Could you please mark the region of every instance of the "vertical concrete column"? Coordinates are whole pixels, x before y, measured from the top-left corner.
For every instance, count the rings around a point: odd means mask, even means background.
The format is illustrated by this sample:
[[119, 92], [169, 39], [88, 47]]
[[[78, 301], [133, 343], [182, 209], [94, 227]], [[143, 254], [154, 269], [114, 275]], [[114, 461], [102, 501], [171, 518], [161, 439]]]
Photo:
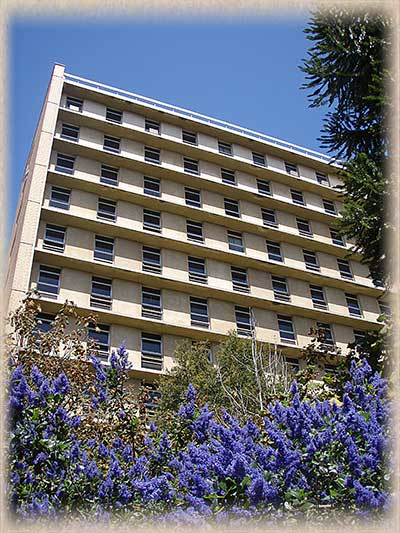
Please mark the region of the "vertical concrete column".
[[23, 177], [17, 211], [10, 243], [7, 274], [5, 284], [5, 290], [6, 310], [11, 311], [17, 307], [28, 289], [34, 254], [47, 175], [64, 80], [64, 66], [55, 63], [41, 112]]

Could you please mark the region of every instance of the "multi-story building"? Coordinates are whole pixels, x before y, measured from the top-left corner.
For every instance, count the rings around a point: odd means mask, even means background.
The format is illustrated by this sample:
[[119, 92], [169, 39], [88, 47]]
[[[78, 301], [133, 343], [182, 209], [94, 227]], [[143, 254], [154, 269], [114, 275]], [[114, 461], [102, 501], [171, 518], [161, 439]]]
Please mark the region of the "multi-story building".
[[384, 292], [370, 281], [368, 270], [354, 254], [349, 257], [350, 244], [339, 236], [334, 226], [341, 209], [339, 169], [327, 156], [224, 122], [65, 73], [63, 65], [55, 65], [25, 170], [11, 244], [7, 288], [10, 310], [15, 308], [30, 287], [42, 292], [42, 328], [66, 299], [74, 301], [83, 313], [98, 312], [100, 331], [94, 333], [104, 354], [125, 340], [136, 376], [148, 380], [172, 365], [175, 346], [184, 339], [209, 340], [212, 351], [233, 330], [246, 337], [254, 324], [257, 340], [277, 344], [292, 364], [297, 365], [301, 348], [310, 342], [309, 330], [317, 325], [326, 329], [326, 342], [335, 344], [344, 351], [367, 330], [379, 328], [380, 298]]

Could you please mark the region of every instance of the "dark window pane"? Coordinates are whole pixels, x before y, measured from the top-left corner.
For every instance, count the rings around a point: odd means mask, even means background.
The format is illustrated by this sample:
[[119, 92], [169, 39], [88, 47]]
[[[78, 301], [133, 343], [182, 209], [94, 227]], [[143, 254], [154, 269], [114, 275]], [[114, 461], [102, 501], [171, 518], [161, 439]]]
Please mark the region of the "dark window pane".
[[51, 224], [46, 225], [45, 235], [43, 243], [43, 248], [53, 249], [57, 251], [63, 251], [64, 249], [65, 234], [66, 228], [58, 226]]
[[113, 185], [117, 185], [118, 183], [118, 168], [117, 168], [103, 164], [101, 165], [101, 169], [100, 182], [103, 183]]
[[61, 137], [64, 138], [71, 140], [77, 141], [79, 136], [79, 127], [72, 125], [66, 124], [62, 124]]
[[232, 231], [228, 231], [228, 237], [229, 249], [240, 252], [244, 252], [244, 246], [243, 241], [242, 234]]
[[160, 150], [154, 148], [146, 147], [144, 149], [144, 157], [145, 161], [157, 164], [160, 164]]
[[145, 119], [145, 131], [156, 134], [160, 134], [160, 123], [156, 121], [148, 119]]
[[75, 97], [67, 96], [66, 99], [66, 108], [75, 111], [82, 112], [83, 104], [83, 100]]
[[232, 145], [229, 143], [218, 141], [218, 148], [220, 153], [226, 155], [232, 156], [233, 154], [232, 149]]
[[144, 193], [152, 196], [159, 197], [161, 196], [160, 187], [160, 180], [156, 178], [146, 177], [145, 175], [144, 180]]
[[189, 187], [185, 187], [185, 203], [188, 205], [196, 207], [201, 207], [201, 194], [199, 190], [190, 188]]
[[288, 174], [296, 176], [299, 176], [299, 173], [297, 165], [287, 162], [285, 162], [285, 169]]
[[121, 111], [109, 108], [106, 108], [106, 119], [109, 121], [117, 123], [121, 123], [122, 121], [122, 113]]
[[184, 157], [184, 171], [190, 173], [195, 174], [199, 174], [199, 165], [198, 161], [190, 158]]
[[74, 156], [71, 156], [63, 154], [57, 154], [56, 167], [54, 168], [58, 171], [72, 174], [74, 170], [75, 158]]
[[103, 148], [108, 151], [119, 153], [120, 149], [120, 145], [121, 139], [106, 135], [104, 137], [104, 141]]
[[50, 200], [49, 205], [57, 208], [64, 209], [68, 210], [69, 208], [71, 190], [55, 186], [52, 186]]
[[195, 145], [197, 144], [197, 135], [196, 133], [184, 130], [182, 132], [182, 138], [183, 142]]
[[221, 168], [221, 174], [222, 182], [228, 184], [232, 185], [236, 185], [236, 183], [235, 172], [230, 170]]
[[265, 155], [253, 152], [252, 151], [253, 163], [261, 166], [265, 166], [266, 164], [265, 159]]

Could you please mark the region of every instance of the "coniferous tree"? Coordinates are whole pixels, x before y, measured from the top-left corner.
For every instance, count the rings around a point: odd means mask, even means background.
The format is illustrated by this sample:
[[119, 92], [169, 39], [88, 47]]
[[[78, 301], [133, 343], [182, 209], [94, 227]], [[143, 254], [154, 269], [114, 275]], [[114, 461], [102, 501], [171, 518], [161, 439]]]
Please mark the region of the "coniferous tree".
[[390, 108], [388, 93], [390, 74], [387, 66], [390, 54], [390, 19], [382, 15], [338, 8], [314, 12], [309, 26], [305, 30], [306, 36], [313, 44], [301, 68], [306, 75], [306, 81], [302, 87], [309, 90], [310, 107], [328, 106], [330, 109], [326, 115], [320, 139], [322, 147], [328, 149], [335, 159], [344, 158], [344, 167], [341, 173], [344, 184], [342, 188], [344, 207], [339, 225], [341, 233], [355, 240], [353, 251], [363, 254], [363, 263], [368, 264], [374, 283], [381, 283], [387, 280], [387, 261], [384, 244], [388, 225], [385, 219], [385, 195], [387, 191], [385, 173], [386, 160], [390, 151], [387, 118]]

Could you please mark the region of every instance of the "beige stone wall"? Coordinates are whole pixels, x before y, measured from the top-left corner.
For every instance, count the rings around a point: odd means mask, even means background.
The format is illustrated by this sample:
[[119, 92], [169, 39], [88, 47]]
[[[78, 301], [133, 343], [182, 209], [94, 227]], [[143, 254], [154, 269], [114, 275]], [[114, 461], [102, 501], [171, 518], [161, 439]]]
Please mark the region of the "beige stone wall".
[[[113, 135], [121, 138], [121, 150], [120, 155], [128, 158], [133, 161], [142, 161], [144, 153], [144, 143], [124, 137], [118, 134]], [[82, 146], [102, 150], [104, 136], [104, 132], [82, 125], [79, 134], [79, 142]], [[304, 186], [301, 179], [298, 180], [290, 187], [273, 179], [270, 179], [274, 197], [291, 205], [290, 188], [302, 190]], [[167, 169], [180, 172], [183, 170], [183, 158], [182, 153], [161, 149], [161, 158], [162, 166]], [[205, 180], [220, 181], [220, 172], [221, 166], [204, 159], [193, 157], [199, 160], [199, 164], [201, 175]], [[247, 174], [239, 169], [236, 173], [238, 188], [257, 193], [256, 175]], [[308, 210], [314, 210], [320, 213], [325, 213], [322, 201], [323, 197], [305, 190], [304, 196]], [[270, 164], [269, 158], [268, 161], [270, 170], [286, 174], [283, 160], [278, 164], [276, 158], [272, 158], [271, 162], [276, 164]], [[315, 182], [315, 171], [299, 166], [300, 178], [304, 178]], [[241, 161], [239, 156], [234, 158], [229, 158], [225, 166], [235, 171], [235, 161]], [[60, 137], [62, 123], [69, 123], [68, 120], [58, 120], [55, 137]], [[252, 163], [251, 151], [248, 158], [242, 158], [244, 163]], [[335, 200], [338, 213], [342, 208], [342, 204], [339, 200]], [[181, 140], [181, 131], [178, 138], [174, 137], [174, 140], [179, 140], [181, 146], [186, 146]], [[150, 137], [146, 146], [155, 147]], [[210, 149], [206, 146], [202, 146], [199, 141], [198, 148]], [[142, 131], [143, 127], [138, 125], [134, 128]], [[336, 179], [337, 185], [340, 180]], [[97, 173], [99, 165], [97, 162]]]
[[5, 297], [9, 301], [8, 308], [12, 311], [29, 288], [30, 271], [33, 259], [36, 236], [40, 218], [43, 193], [47, 176], [47, 172], [63, 84], [64, 67], [60, 65], [55, 65], [39, 119], [25, 171], [12, 235], [9, 255], [8, 268], [5, 285]]
[[[78, 260], [93, 261], [94, 233], [77, 227], [67, 227], [66, 242], [64, 256]], [[117, 238], [115, 242], [115, 253], [113, 267], [134, 272], [142, 272], [142, 243], [121, 238]], [[173, 249], [163, 248], [161, 252], [164, 278], [171, 280], [189, 282], [188, 267], [188, 255]], [[230, 267], [235, 265], [207, 257], [206, 262], [206, 269], [208, 276], [208, 288], [217, 289], [233, 292]], [[247, 269], [251, 296], [271, 301], [273, 297], [271, 273], [251, 268]], [[291, 277], [287, 277], [292, 304], [301, 308], [312, 308], [312, 304], [308, 282]], [[325, 287], [325, 293], [330, 311], [340, 316], [348, 314], [344, 291], [334, 287]], [[366, 295], [358, 295], [365, 320], [375, 321], [379, 313], [379, 307], [376, 299]], [[46, 223], [41, 221], [38, 237], [37, 249], [43, 249], [43, 239]], [[201, 257], [200, 253], [193, 252], [194, 256]], [[319, 283], [323, 287], [323, 279]], [[313, 284], [318, 284], [317, 279]], [[111, 274], [113, 278], [111, 266]]]
[[[246, 232], [244, 236], [246, 245], [246, 256], [266, 261], [266, 239], [280, 243], [285, 266], [305, 271], [303, 249], [312, 249], [307, 243], [299, 239], [299, 244], [284, 242], [275, 236], [272, 231], [265, 236], [251, 234]], [[99, 195], [90, 192], [72, 188], [70, 214], [79, 216], [87, 220], [97, 220], [97, 204]], [[136, 203], [119, 200], [117, 204], [117, 219], [115, 224], [119, 227], [139, 231], [143, 231], [143, 206]], [[184, 216], [161, 211], [161, 224], [162, 228], [161, 235], [167, 238], [179, 241], [187, 241], [186, 232], [186, 219], [196, 220], [196, 210], [192, 210], [193, 216]], [[227, 226], [222, 226], [208, 222], [203, 222], [203, 233], [206, 246], [219, 250], [229, 251], [227, 231], [229, 219], [226, 218]], [[321, 269], [321, 276], [336, 278], [340, 277], [336, 257], [327, 253], [320, 251], [317, 255]], [[350, 262], [356, 283], [358, 283], [373, 287], [371, 280], [367, 278], [368, 274], [368, 268], [359, 262], [351, 260]], [[43, 206], [48, 209], [52, 183], [49, 179], [46, 185]], [[194, 247], [193, 254], [201, 254], [201, 247]], [[100, 197], [107, 197], [105, 193]], [[342, 256], [346, 255], [344, 250]]]
[[[9, 282], [12, 306], [16, 304], [27, 288], [36, 286], [39, 264], [62, 267], [60, 292], [56, 300], [44, 299], [44, 305], [52, 312], [67, 299], [74, 301], [84, 312], [97, 311], [100, 323], [111, 325], [111, 347], [117, 348], [124, 339], [135, 369], [141, 369], [140, 332], [162, 333], [164, 369], [172, 366], [175, 346], [185, 338], [211, 338], [214, 350], [230, 331], [236, 329], [235, 305], [250, 306], [254, 311], [257, 338], [262, 342], [280, 343], [276, 313], [292, 316], [298, 346], [288, 350], [293, 355], [310, 342], [309, 330], [318, 321], [330, 323], [337, 346], [344, 351], [354, 339], [353, 329], [375, 327], [379, 309], [367, 268], [355, 257], [350, 262], [355, 280], [349, 283], [341, 281], [336, 257], [344, 257], [351, 244], [347, 243], [345, 248], [332, 245], [330, 233], [336, 218], [324, 212], [323, 197], [336, 198], [336, 192], [317, 184], [313, 159], [299, 158], [299, 179], [288, 176], [285, 169], [285, 156], [293, 163], [298, 156], [264, 146], [268, 169], [253, 166], [251, 144], [236, 136], [232, 145], [234, 157], [219, 155], [218, 140], [226, 140], [222, 131], [199, 127], [196, 148], [182, 142], [182, 130], [185, 123], [167, 113], [163, 114], [160, 136], [144, 132], [146, 112], [123, 110], [122, 127], [106, 121], [106, 106], [98, 101], [103, 97], [84, 98], [82, 113], [65, 110], [66, 94], [62, 94], [64, 67], [56, 66], [34, 142], [23, 188], [11, 252]], [[112, 279], [112, 311], [97, 310], [89, 306], [92, 274]], [[142, 286], [162, 288], [163, 315], [161, 322], [141, 317]], [[65, 249], [62, 254], [42, 248], [47, 221], [67, 227]], [[190, 325], [190, 295], [207, 298], [210, 323], [209, 330]], [[115, 237], [115, 254], [113, 264], [104, 264], [93, 260], [95, 234]], [[142, 247], [144, 243], [162, 249], [162, 275], [142, 273]], [[188, 255], [205, 258], [208, 281], [206, 286], [190, 282], [187, 267]], [[69, 211], [49, 207], [51, 185], [71, 188], [71, 204]], [[243, 295], [232, 289], [231, 266], [247, 266], [250, 293]], [[117, 201], [117, 219], [115, 223], [97, 219], [97, 205], [99, 196]], [[275, 303], [271, 275], [286, 277], [291, 297], [290, 303]], [[158, 234], [143, 230], [143, 208], [161, 212], [162, 232]], [[328, 308], [326, 314], [314, 309], [310, 293], [310, 283], [324, 287]], [[57, 152], [76, 156], [74, 175], [69, 176], [55, 170]], [[186, 220], [203, 222], [204, 244], [191, 243], [186, 239]], [[100, 170], [102, 162], [119, 168], [118, 187], [100, 184]], [[158, 200], [143, 193], [144, 175], [161, 177], [161, 196]], [[246, 254], [229, 251], [227, 229], [242, 232]], [[362, 320], [350, 318], [345, 297], [345, 291], [358, 296], [363, 314]], [[321, 269], [320, 274], [309, 274], [304, 265], [303, 249], [316, 251]], [[282, 265], [267, 261], [266, 239], [280, 243], [284, 261]], [[202, 190], [202, 209], [193, 208], [185, 204], [184, 186]], [[63, 140], [60, 136], [62, 123], [80, 125], [79, 143]], [[104, 133], [121, 139], [121, 153], [113, 156], [103, 150]], [[144, 146], [157, 147], [161, 149], [161, 166], [144, 163]], [[277, 230], [263, 227], [261, 207], [274, 209], [279, 226]], [[240, 219], [225, 215], [224, 198], [240, 200]], [[183, 156], [199, 160], [200, 176], [191, 176], [184, 172]], [[237, 188], [221, 184], [221, 168], [235, 169]], [[296, 217], [308, 220], [313, 232], [312, 239], [299, 236]], [[272, 191], [272, 198], [258, 196], [257, 178], [268, 180]], [[306, 207], [293, 205], [290, 188], [303, 191]], [[331, 186], [339, 185], [340, 181], [333, 166], [329, 176]], [[336, 210], [340, 211], [342, 204], [335, 198]], [[257, 142], [255, 152], [265, 153]], [[118, 109], [118, 99], [112, 107]]]
[[[122, 126], [130, 130], [144, 131], [145, 116], [124, 110], [122, 117]], [[106, 106], [98, 102], [85, 99], [82, 112], [89, 117], [101, 120], [105, 120], [106, 112]], [[163, 137], [172, 141], [182, 143], [182, 128], [167, 122], [160, 122], [160, 132]], [[218, 138], [199, 132], [197, 135], [197, 146], [201, 149], [210, 152], [218, 153]], [[235, 161], [239, 161], [247, 163], [252, 162], [252, 151], [249, 149], [237, 143], [232, 143], [232, 150]], [[268, 167], [279, 172], [285, 172], [285, 160], [269, 154], [267, 148], [264, 154], [266, 156]], [[310, 166], [299, 165], [299, 171], [300, 177], [315, 181], [315, 170]], [[341, 183], [339, 178], [333, 173], [328, 175], [332, 186], [338, 185]], [[66, 95], [63, 94], [61, 105], [64, 106]], [[195, 130], [190, 126], [185, 129], [195, 132]], [[260, 152], [260, 148], [254, 151]]]
[[[116, 278], [112, 283], [112, 313], [127, 319], [133, 318], [141, 320], [141, 290], [143, 285], [152, 287], [151, 283], [142, 284], [134, 281]], [[61, 274], [60, 287], [58, 301], [71, 300], [79, 306], [85, 309], [90, 308], [91, 273], [63, 267]], [[163, 324], [167, 327], [191, 328], [190, 313], [189, 293], [176, 290], [162, 289]], [[210, 322], [210, 332], [225, 335], [231, 330], [236, 328], [234, 307], [235, 303], [213, 297], [212, 286], [210, 282], [210, 296], [208, 300], [208, 307]], [[276, 313], [268, 309], [261, 309], [255, 306], [253, 309], [257, 326], [257, 335], [260, 341], [267, 342], [279, 342]], [[311, 327], [315, 325], [315, 319], [294, 315], [282, 308], [281, 314], [292, 315], [299, 346], [305, 346], [310, 341], [309, 332]], [[331, 321], [335, 339], [340, 348], [345, 349], [348, 342], [352, 342], [353, 338], [352, 327], [334, 323], [335, 319], [334, 314]], [[300, 304], [302, 300], [307, 306], [312, 307], [310, 299], [306, 299], [306, 285], [296, 280], [290, 280], [291, 289], [294, 289], [293, 296], [293, 304]], [[365, 318], [372, 320], [377, 317], [377, 309], [368, 310], [368, 306], [373, 307], [377, 302], [367, 297], [361, 297]], [[348, 314], [343, 295], [338, 290], [331, 300], [340, 299], [340, 305], [336, 305], [337, 313]], [[39, 265], [35, 263], [32, 272], [31, 286], [36, 287]], [[225, 278], [226, 290], [230, 289], [229, 274], [225, 271]], [[265, 286], [269, 280], [265, 276]], [[148, 320], [143, 320], [144, 328]], [[207, 336], [206, 329], [203, 337]], [[333, 296], [330, 291], [329, 297]]]
[[[126, 280], [114, 279], [112, 286], [112, 294], [113, 298], [111, 314], [118, 315], [119, 321], [135, 319], [142, 325], [140, 330], [131, 327], [119, 325], [113, 325], [111, 338], [112, 347], [117, 347], [123, 339], [127, 339], [127, 349], [133, 352], [134, 359], [140, 350], [139, 331], [153, 332], [152, 321], [141, 317], [141, 284]], [[190, 311], [189, 294], [171, 290], [166, 289], [162, 291], [163, 311], [162, 322], [165, 340], [164, 352], [167, 357], [173, 357], [173, 343], [169, 342], [169, 337], [178, 337], [168, 333], [178, 324], [181, 328], [197, 329], [190, 324]], [[91, 273], [63, 267], [61, 274], [60, 291], [57, 301], [61, 303], [67, 299], [73, 301], [79, 308], [90, 309], [90, 303]], [[210, 297], [208, 301], [208, 306], [210, 322], [209, 332], [227, 335], [231, 330], [236, 329], [234, 307], [232, 302], [218, 300]], [[261, 342], [280, 343], [276, 313], [267, 309], [254, 308], [257, 337]], [[292, 316], [297, 339], [298, 346], [303, 347], [310, 343], [309, 331], [315, 324], [315, 320], [299, 316]], [[332, 331], [338, 347], [345, 351], [348, 343], [354, 340], [352, 327], [332, 323]], [[36, 287], [36, 281], [38, 276], [39, 264], [34, 262], [32, 273], [32, 287]], [[92, 309], [99, 314], [99, 322], [103, 322], [101, 309]], [[201, 329], [203, 338], [207, 337], [208, 329]]]

